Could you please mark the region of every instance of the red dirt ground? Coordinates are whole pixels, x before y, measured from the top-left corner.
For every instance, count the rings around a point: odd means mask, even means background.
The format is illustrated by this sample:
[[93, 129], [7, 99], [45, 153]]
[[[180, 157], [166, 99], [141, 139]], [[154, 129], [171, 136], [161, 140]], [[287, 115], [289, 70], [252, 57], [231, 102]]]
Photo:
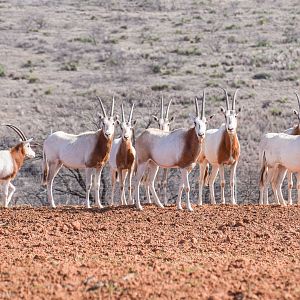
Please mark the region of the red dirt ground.
[[0, 210], [0, 252], [0, 299], [109, 299], [113, 298], [132, 299], [156, 299], [160, 298], [177, 299], [300, 299], [300, 208], [295, 206], [286, 208], [272, 206], [268, 207], [248, 206], [205, 206], [195, 209], [194, 214], [183, 211], [176, 211], [174, 207], [160, 209], [147, 205], [142, 213], [130, 208], [121, 208], [99, 210], [74, 207], [64, 207], [53, 210], [46, 208], [32, 208], [22, 207]]

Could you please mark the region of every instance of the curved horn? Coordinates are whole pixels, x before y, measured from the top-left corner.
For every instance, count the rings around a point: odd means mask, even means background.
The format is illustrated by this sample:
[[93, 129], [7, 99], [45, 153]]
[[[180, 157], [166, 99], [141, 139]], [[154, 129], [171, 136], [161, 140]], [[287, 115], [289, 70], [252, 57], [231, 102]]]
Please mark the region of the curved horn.
[[205, 112], [205, 90], [204, 88], [203, 93], [202, 106], [201, 115], [201, 119], [203, 119]]
[[26, 141], [27, 139], [25, 135], [22, 131], [22, 130], [15, 126], [11, 124], [3, 124], [1, 125], [6, 126], [12, 129], [13, 130], [18, 134], [22, 141]]
[[198, 101], [197, 97], [195, 97], [195, 101], [196, 113], [196, 117], [199, 117], [199, 110]]
[[121, 107], [122, 121], [123, 122], [125, 122], [125, 116], [123, 103], [122, 102]]
[[161, 118], [163, 118], [164, 104], [163, 95], [161, 98]]
[[298, 102], [299, 109], [300, 111], [300, 98], [297, 92], [295, 92]]
[[173, 99], [171, 99], [168, 104], [166, 112], [165, 118], [168, 119], [168, 116], [171, 103]]
[[131, 123], [132, 119], [133, 111], [134, 107], [134, 103], [133, 102], [131, 109], [128, 121], [128, 123]]
[[104, 115], [104, 117], [108, 117], [107, 116], [104, 106], [100, 97], [98, 96], [97, 95], [97, 99], [99, 103], [101, 108]]
[[113, 95], [113, 98], [111, 110], [111, 118], [113, 116], [114, 106], [115, 100]]
[[226, 109], [229, 110], [229, 100], [227, 91], [223, 88], [222, 88], [225, 93], [226, 99], [225, 98], [226, 104]]
[[232, 106], [232, 110], [235, 110], [236, 98], [237, 93], [239, 89], [236, 89], [235, 93], [234, 94]]

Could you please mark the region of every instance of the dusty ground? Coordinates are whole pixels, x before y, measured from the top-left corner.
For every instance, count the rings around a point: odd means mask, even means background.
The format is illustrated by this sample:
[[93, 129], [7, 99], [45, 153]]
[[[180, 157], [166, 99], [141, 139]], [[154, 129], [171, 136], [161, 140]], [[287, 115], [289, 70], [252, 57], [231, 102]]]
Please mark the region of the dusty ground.
[[193, 299], [300, 299], [299, 281], [300, 277], [300, 210], [297, 206], [286, 208], [276, 207], [240, 206], [204, 206], [196, 209], [194, 213], [176, 211], [174, 207], [169, 207], [163, 210], [147, 206], [143, 212], [138, 212], [131, 208], [105, 209], [101, 211], [96, 209], [88, 210], [78, 207], [65, 207], [54, 210], [43, 208], [17, 208], [0, 210], [0, 299], [71, 299], [121, 298], [155, 299], [162, 298], [177, 299], [184, 298]]

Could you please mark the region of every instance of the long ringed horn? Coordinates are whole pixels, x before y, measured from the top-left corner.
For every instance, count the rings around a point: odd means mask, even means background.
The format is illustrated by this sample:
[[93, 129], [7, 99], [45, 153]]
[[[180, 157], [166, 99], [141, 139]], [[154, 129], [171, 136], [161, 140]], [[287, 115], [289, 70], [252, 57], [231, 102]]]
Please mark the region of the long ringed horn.
[[111, 118], [113, 116], [114, 108], [114, 106], [115, 100], [113, 95], [113, 98], [111, 110]]
[[172, 100], [173, 99], [171, 99], [168, 104], [166, 112], [165, 118], [168, 119], [168, 116], [170, 107]]
[[122, 121], [123, 122], [125, 122], [125, 116], [123, 103], [122, 102], [121, 107]]
[[227, 91], [223, 88], [222, 88], [225, 93], [226, 99], [225, 97], [226, 105], [226, 109], [229, 110], [229, 100]]
[[132, 119], [133, 111], [134, 107], [134, 103], [133, 102], [131, 109], [128, 121], [128, 123], [131, 123]]
[[3, 124], [3, 125], [8, 127], [15, 131], [18, 134], [22, 141], [26, 141], [27, 139], [25, 135], [22, 130], [15, 126], [11, 124]]
[[163, 118], [164, 104], [164, 100], [162, 95], [161, 100], [161, 118]]
[[235, 110], [236, 98], [237, 93], [239, 89], [236, 89], [235, 93], [234, 94], [232, 106], [232, 110]]
[[104, 106], [100, 97], [98, 96], [97, 95], [97, 99], [99, 103], [101, 108], [104, 115], [104, 117], [108, 117], [107, 116]]
[[195, 101], [196, 113], [196, 117], [199, 117], [199, 110], [198, 101], [197, 97], [195, 97]]
[[205, 113], [205, 90], [204, 88], [203, 93], [202, 105], [201, 114], [201, 119], [204, 117]]
[[297, 92], [295, 92], [298, 102], [299, 109], [300, 111], [300, 98]]

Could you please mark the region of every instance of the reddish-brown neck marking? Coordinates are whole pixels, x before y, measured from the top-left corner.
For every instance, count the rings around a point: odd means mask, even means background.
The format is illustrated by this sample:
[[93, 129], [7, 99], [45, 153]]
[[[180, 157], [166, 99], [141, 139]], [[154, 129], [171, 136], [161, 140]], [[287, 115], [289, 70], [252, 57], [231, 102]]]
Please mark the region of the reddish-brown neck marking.
[[97, 141], [94, 148], [92, 152], [89, 160], [86, 164], [86, 167], [91, 168], [99, 168], [103, 166], [107, 161], [109, 159], [109, 155], [111, 148], [112, 144], [113, 136], [109, 139], [107, 139], [104, 135], [103, 130], [100, 130], [97, 135]]
[[4, 178], [0, 178], [3, 180], [14, 179], [20, 169], [24, 163], [25, 157], [26, 156], [25, 153], [24, 145], [25, 144], [21, 143], [10, 149], [10, 153], [13, 161], [13, 168], [12, 173]]
[[177, 164], [179, 168], [184, 168], [188, 167], [197, 160], [198, 157], [200, 153], [201, 147], [201, 143], [195, 131], [195, 128], [190, 128], [185, 134], [183, 144], [184, 142], [184, 147], [181, 158], [180, 159]]
[[291, 134], [292, 135], [300, 135], [300, 124], [294, 126], [292, 131]]
[[218, 153], [218, 163], [221, 164], [226, 164], [230, 165], [237, 161], [238, 161], [240, 153], [240, 147], [237, 135], [236, 133], [231, 136], [229, 134], [225, 128], [225, 130], [223, 134], [221, 142], [219, 146]]
[[125, 141], [122, 139], [121, 143], [116, 156], [116, 160], [117, 168], [120, 169], [131, 169], [133, 165], [135, 158], [132, 150], [132, 146], [131, 141]]

